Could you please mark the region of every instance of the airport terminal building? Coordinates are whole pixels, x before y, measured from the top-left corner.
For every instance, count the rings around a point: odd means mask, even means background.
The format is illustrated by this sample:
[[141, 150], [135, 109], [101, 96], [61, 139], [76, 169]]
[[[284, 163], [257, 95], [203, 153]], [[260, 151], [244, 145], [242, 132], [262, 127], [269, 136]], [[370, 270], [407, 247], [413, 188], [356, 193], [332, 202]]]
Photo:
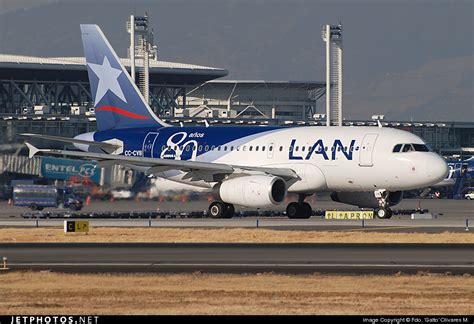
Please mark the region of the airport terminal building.
[[[212, 125], [220, 124], [255, 125], [280, 125], [288, 127], [308, 125], [325, 125], [325, 121], [315, 120], [316, 113], [323, 111], [321, 99], [325, 93], [324, 82], [308, 81], [225, 80], [218, 79], [227, 76], [228, 71], [224, 69], [198, 65], [150, 60], [149, 79], [149, 103], [156, 114], [172, 125], [202, 125], [206, 122]], [[11, 55], [0, 55], [0, 128], [3, 135], [0, 139], [0, 178], [3, 183], [14, 177], [7, 174], [34, 176], [44, 175], [44, 163], [27, 159], [21, 133], [37, 133], [69, 137], [95, 130], [96, 126], [84, 57], [45, 58]], [[406, 130], [420, 136], [437, 152], [462, 159], [474, 155], [474, 121], [456, 122], [431, 122], [383, 121], [383, 126]], [[134, 176], [119, 166], [103, 168], [98, 181], [100, 185], [120, 186], [133, 184]], [[371, 120], [344, 120], [343, 125], [377, 127], [377, 123]], [[121, 59], [125, 66], [130, 67], [130, 59]]]

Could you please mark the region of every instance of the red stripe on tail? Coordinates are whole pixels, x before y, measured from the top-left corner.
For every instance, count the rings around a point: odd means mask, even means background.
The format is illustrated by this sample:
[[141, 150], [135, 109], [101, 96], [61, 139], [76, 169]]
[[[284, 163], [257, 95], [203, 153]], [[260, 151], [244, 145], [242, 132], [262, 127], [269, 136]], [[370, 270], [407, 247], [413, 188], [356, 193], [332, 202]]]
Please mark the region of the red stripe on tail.
[[123, 109], [117, 107], [111, 106], [104, 106], [94, 109], [97, 111], [109, 111], [128, 117], [136, 119], [150, 119], [150, 117], [149, 116], [145, 116], [133, 113]]

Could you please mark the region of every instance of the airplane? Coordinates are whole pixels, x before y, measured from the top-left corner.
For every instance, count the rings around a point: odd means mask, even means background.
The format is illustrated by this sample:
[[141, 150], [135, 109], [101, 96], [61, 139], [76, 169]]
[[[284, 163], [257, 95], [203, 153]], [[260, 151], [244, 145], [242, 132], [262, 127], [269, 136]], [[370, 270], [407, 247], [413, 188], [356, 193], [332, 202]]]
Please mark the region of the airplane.
[[456, 180], [464, 176], [470, 179], [474, 178], [474, 156], [468, 159], [463, 161], [452, 161], [448, 160], [447, 163], [449, 171], [445, 179], [431, 186], [431, 188], [435, 188], [446, 187], [455, 185]]
[[402, 201], [402, 191], [433, 185], [444, 179], [448, 172], [447, 164], [439, 155], [430, 151], [422, 139], [411, 133], [395, 129], [378, 127], [324, 126], [275, 127], [271, 126], [215, 126], [175, 127], [167, 124], [155, 115], [120, 61], [98, 25], [81, 25], [82, 38], [91, 90], [94, 97], [97, 131], [81, 134], [73, 138], [35, 134], [23, 134], [32, 137], [72, 144], [81, 151], [49, 149], [40, 149], [26, 141], [30, 158], [38, 153], [74, 157], [98, 161], [98, 167], [120, 165], [143, 172], [148, 175], [211, 190], [217, 199], [209, 205], [209, 215], [214, 218], [231, 218], [234, 214], [234, 205], [260, 208], [281, 204], [288, 193], [298, 193], [298, 201], [289, 203], [286, 211], [288, 218], [309, 218], [312, 213], [311, 206], [303, 200], [307, 197], [318, 192], [332, 192], [333, 200], [361, 207], [374, 208], [378, 218], [390, 218], [392, 214], [390, 207]]

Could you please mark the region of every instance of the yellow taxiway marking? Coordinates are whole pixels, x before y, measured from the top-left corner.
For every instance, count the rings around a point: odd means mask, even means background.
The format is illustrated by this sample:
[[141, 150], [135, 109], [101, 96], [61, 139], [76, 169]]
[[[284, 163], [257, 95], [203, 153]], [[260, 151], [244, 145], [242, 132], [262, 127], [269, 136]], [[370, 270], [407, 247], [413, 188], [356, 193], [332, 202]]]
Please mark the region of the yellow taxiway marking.
[[420, 228], [420, 226], [394, 226], [392, 227], [375, 227], [365, 228], [367, 227], [362, 228], [358, 228], [341, 230], [335, 230], [338, 231], [345, 231], [343, 232], [352, 231], [363, 231], [376, 230], [380, 230], [399, 229], [405, 229]]

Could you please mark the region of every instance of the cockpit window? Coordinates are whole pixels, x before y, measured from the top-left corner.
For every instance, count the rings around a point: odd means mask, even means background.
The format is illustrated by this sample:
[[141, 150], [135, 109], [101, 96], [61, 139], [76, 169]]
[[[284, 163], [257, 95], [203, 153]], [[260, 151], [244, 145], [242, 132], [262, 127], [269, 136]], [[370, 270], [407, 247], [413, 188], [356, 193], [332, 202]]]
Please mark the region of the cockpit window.
[[402, 145], [403, 144], [398, 144], [396, 145], [395, 145], [394, 149], [393, 147], [393, 152], [400, 152]]
[[394, 146], [393, 151], [394, 153], [403, 152], [411, 152], [415, 151], [420, 152], [430, 152], [430, 150], [428, 146], [424, 144], [398, 144]]
[[407, 152], [414, 151], [414, 149], [412, 145], [410, 144], [404, 144], [402, 151], [403, 152]]
[[415, 150], [415, 151], [424, 152], [429, 152], [429, 148], [426, 145], [422, 144], [413, 144], [413, 146]]

